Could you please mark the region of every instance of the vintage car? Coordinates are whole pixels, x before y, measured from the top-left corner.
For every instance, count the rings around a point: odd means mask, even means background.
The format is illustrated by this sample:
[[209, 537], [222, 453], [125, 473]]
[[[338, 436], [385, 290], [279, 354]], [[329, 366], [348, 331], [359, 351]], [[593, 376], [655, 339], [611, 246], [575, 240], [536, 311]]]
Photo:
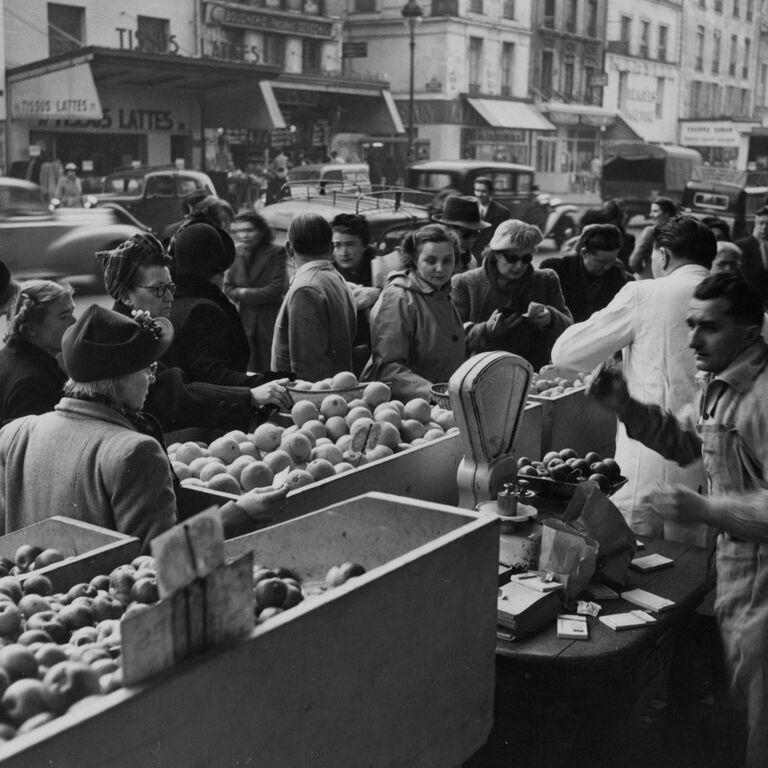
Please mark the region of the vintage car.
[[744, 180], [735, 178], [731, 181], [697, 180], [688, 182], [683, 193], [681, 208], [682, 212], [704, 219], [711, 217], [719, 218], [727, 223], [731, 231], [732, 240], [741, 239], [751, 234], [754, 227], [756, 211], [768, 203], [768, 186], [749, 183], [744, 173]]
[[52, 209], [44, 200], [39, 186], [30, 182], [8, 177], [0, 177], [0, 257], [16, 279], [80, 277], [97, 278], [101, 283], [102, 273], [94, 257], [96, 251], [113, 248], [137, 232], [147, 231], [125, 211], [109, 207], [92, 210], [81, 208], [66, 208]]
[[184, 197], [195, 191], [202, 191], [213, 196], [217, 194], [211, 178], [205, 173], [189, 170], [179, 170], [175, 166], [158, 168], [132, 168], [115, 172], [106, 176], [100, 193], [85, 196], [85, 204], [89, 207], [96, 207], [108, 204], [118, 204], [153, 232], [158, 233], [168, 226], [182, 219], [185, 213], [182, 203]]
[[539, 226], [546, 238], [552, 238], [558, 247], [570, 236], [575, 233], [580, 211], [575, 205], [565, 204], [560, 200], [539, 191], [535, 181], [535, 171], [532, 167], [513, 163], [469, 160], [431, 160], [409, 164], [406, 174], [406, 187], [436, 196], [452, 191], [465, 195], [474, 195], [474, 180], [480, 176], [490, 177], [494, 184], [494, 200], [509, 209], [510, 216]]

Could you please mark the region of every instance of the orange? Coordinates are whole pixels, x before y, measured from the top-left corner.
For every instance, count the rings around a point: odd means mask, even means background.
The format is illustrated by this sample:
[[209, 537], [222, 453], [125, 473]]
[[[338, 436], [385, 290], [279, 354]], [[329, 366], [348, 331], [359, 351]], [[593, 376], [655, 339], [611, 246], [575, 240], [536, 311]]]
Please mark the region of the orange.
[[366, 451], [365, 454], [366, 459], [370, 462], [387, 457], [393, 454], [393, 449], [385, 445], [380, 444]]
[[349, 371], [342, 371], [333, 376], [331, 383], [332, 388], [337, 389], [348, 388], [356, 386], [358, 382], [356, 375]]
[[289, 454], [283, 450], [275, 450], [275, 451], [268, 453], [263, 457], [263, 461], [273, 472], [275, 474], [287, 468], [293, 467], [295, 462]]
[[306, 471], [317, 481], [321, 480], [325, 478], [335, 476], [334, 464], [324, 459], [320, 458], [312, 461], [307, 465]]
[[423, 398], [415, 398], [408, 401], [405, 406], [403, 415], [405, 419], [416, 419], [424, 423], [429, 421], [431, 413], [431, 408], [428, 402]]
[[240, 482], [244, 490], [248, 491], [254, 488], [261, 488], [271, 486], [274, 478], [274, 472], [270, 465], [262, 461], [253, 461], [241, 471]]
[[207, 483], [207, 487], [212, 490], [238, 495], [242, 495], [242, 490], [239, 483], [236, 478], [229, 474], [225, 473], [220, 473], [212, 477]]
[[310, 433], [314, 436], [315, 440], [327, 436], [327, 426], [315, 418], [304, 423], [299, 431], [306, 433]]
[[341, 436], [348, 434], [348, 428], [344, 417], [340, 416], [330, 416], [325, 424], [327, 435], [336, 442]]
[[346, 400], [339, 395], [332, 394], [325, 397], [322, 402], [320, 409], [320, 413], [328, 419], [334, 416], [339, 416], [344, 417], [348, 411], [348, 405]]
[[176, 460], [188, 464], [190, 464], [193, 460], [204, 456], [203, 450], [199, 444], [190, 441], [179, 446], [176, 451]]
[[422, 438], [426, 432], [426, 427], [419, 419], [407, 418], [402, 423], [400, 430], [401, 435], [404, 441], [412, 443], [414, 439]]
[[375, 421], [380, 422], [386, 422], [392, 424], [397, 429], [401, 428], [402, 418], [397, 410], [393, 408], [387, 409], [379, 410], [374, 416]]
[[431, 441], [444, 436], [445, 435], [444, 431], [440, 428], [427, 429], [427, 431], [423, 437], [426, 441]]
[[252, 443], [260, 450], [268, 452], [274, 450], [279, 446], [281, 438], [284, 429], [272, 423], [263, 423], [254, 431]]
[[171, 463], [174, 471], [179, 480], [182, 481], [189, 478], [193, 476], [192, 472], [187, 464], [177, 461], [172, 461]]
[[373, 408], [390, 400], [391, 394], [389, 386], [382, 382], [370, 382], [365, 388], [363, 392], [363, 399]]
[[385, 446], [394, 451], [400, 441], [400, 432], [396, 426], [387, 422], [382, 422], [379, 440], [380, 445]]
[[333, 444], [324, 444], [322, 445], [318, 445], [313, 449], [310, 457], [312, 460], [323, 459], [334, 465], [342, 461], [343, 452], [340, 448]]
[[209, 448], [209, 454], [214, 457], [220, 459], [226, 464], [230, 463], [240, 455], [239, 442], [231, 438], [225, 436], [217, 439], [210, 443]]
[[353, 424], [360, 419], [364, 418], [373, 419], [373, 415], [369, 409], [364, 407], [355, 407], [350, 410], [345, 419], [347, 426], [351, 428], [352, 424]]
[[207, 463], [200, 471], [199, 475], [200, 479], [206, 482], [208, 481], [217, 474], [223, 473], [227, 472], [225, 466], [218, 460], [209, 458]]
[[340, 474], [354, 469], [354, 466], [348, 462], [344, 461], [336, 464], [334, 469], [336, 474]]
[[317, 420], [320, 414], [318, 409], [313, 402], [306, 400], [300, 400], [291, 408], [291, 417], [295, 425], [300, 427], [309, 420]]
[[284, 448], [294, 461], [300, 462], [309, 459], [312, 449], [312, 445], [309, 439], [306, 435], [300, 433], [296, 433], [288, 436], [284, 441]]
[[347, 451], [350, 445], [353, 437], [349, 434], [345, 434], [336, 439], [336, 446], [343, 452]]
[[297, 468], [290, 471], [285, 479], [285, 484], [288, 488], [290, 490], [307, 486], [315, 482], [314, 477], [308, 472], [306, 470]]

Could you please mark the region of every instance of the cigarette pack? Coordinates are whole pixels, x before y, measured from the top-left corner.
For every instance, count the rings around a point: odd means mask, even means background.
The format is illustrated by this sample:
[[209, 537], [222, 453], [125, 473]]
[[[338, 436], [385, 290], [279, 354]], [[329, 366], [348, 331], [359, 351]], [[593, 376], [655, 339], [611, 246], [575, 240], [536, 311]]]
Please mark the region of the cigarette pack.
[[637, 588], [621, 593], [621, 598], [645, 610], [657, 613], [667, 610], [675, 606], [675, 602], [642, 589]]
[[557, 626], [557, 638], [588, 640], [589, 636], [588, 626], [586, 616], [582, 616], [573, 614], [558, 615]]
[[650, 614], [642, 610], [634, 610], [628, 612], [599, 617], [599, 621], [615, 631], [619, 631], [623, 630], [647, 626], [651, 624], [656, 623], [656, 619]]

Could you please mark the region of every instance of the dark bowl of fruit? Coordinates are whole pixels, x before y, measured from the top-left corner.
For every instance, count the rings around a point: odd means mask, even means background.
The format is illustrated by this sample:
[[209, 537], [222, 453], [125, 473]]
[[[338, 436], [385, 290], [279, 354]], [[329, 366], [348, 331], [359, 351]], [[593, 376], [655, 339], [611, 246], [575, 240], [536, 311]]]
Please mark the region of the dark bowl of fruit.
[[563, 449], [559, 451], [550, 451], [539, 461], [534, 461], [524, 457], [518, 458], [518, 481], [523, 481], [542, 498], [556, 500], [571, 499], [577, 485], [586, 481], [594, 481], [608, 497], [628, 482], [627, 478], [622, 475], [618, 463], [612, 458], [603, 458], [592, 451], [581, 458], [572, 449]]

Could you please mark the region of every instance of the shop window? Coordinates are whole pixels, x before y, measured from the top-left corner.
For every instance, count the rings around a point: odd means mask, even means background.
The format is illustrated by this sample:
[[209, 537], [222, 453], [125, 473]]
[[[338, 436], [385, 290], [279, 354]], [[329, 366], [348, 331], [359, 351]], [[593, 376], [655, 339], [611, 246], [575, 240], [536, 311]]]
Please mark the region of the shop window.
[[515, 44], [506, 42], [502, 44], [501, 69], [501, 96], [511, 96], [513, 92], [514, 74]]
[[536, 152], [536, 171], [542, 173], [552, 173], [556, 171], [557, 138], [537, 137]]
[[722, 13], [723, 11], [723, 4], [722, 0], [714, 0], [714, 9], [716, 13]]
[[305, 73], [318, 73], [322, 71], [322, 42], [314, 39], [304, 38], [302, 41], [302, 71]]
[[574, 91], [574, 70], [575, 72], [574, 62], [572, 61], [565, 61], [563, 65], [563, 95], [568, 99], [572, 99]]
[[85, 12], [84, 8], [52, 3], [47, 3], [49, 46], [49, 55], [54, 56], [84, 47]]
[[740, 16], [740, 0], [733, 0], [733, 17], [735, 18], [739, 18]]
[[482, 57], [482, 46], [483, 42], [482, 38], [471, 37], [469, 41], [469, 92], [472, 94], [480, 93], [481, 89]]
[[753, 20], [754, 6], [754, 0], [747, 0], [746, 11], [746, 21], [750, 22]]
[[136, 35], [139, 50], [150, 53], [166, 53], [168, 47], [169, 25], [169, 20], [165, 19], [145, 16], [137, 16], [137, 31]]
[[286, 47], [285, 38], [281, 35], [264, 33], [263, 37], [264, 53], [264, 63], [285, 67]]
[[553, 65], [554, 52], [546, 50], [542, 51], [541, 58], [540, 89], [545, 98], [550, 98], [552, 91]]

